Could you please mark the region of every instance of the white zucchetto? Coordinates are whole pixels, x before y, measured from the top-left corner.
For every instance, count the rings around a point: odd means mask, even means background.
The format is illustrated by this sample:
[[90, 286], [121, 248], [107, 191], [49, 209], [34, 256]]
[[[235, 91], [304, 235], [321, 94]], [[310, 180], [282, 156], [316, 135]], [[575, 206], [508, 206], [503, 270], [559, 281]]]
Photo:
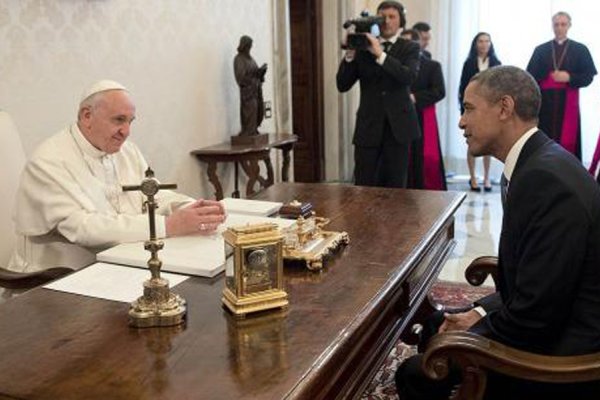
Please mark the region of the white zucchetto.
[[104, 79], [106, 80], [101, 80], [95, 83], [85, 90], [82, 94], [81, 103], [91, 96], [97, 93], [110, 90], [122, 90], [129, 91], [126, 87], [116, 81], [110, 80]]

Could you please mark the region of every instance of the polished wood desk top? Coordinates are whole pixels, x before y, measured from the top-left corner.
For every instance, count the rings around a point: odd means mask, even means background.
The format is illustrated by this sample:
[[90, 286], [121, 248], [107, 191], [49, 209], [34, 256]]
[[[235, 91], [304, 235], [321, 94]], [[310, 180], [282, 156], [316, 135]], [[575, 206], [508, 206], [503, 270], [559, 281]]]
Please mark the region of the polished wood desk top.
[[287, 311], [235, 320], [221, 307], [222, 275], [214, 279], [191, 278], [174, 288], [188, 301], [188, 319], [186, 328], [134, 329], [127, 326], [128, 304], [102, 300], [37, 288], [0, 306], [0, 398], [37, 399], [178, 399], [273, 399], [290, 398], [315, 399], [357, 395], [382, 359], [398, 337], [395, 333], [408, 308], [407, 282], [433, 258], [431, 250], [451, 240], [453, 214], [464, 198], [462, 193], [414, 191], [335, 185], [299, 184], [277, 184], [259, 194], [258, 199], [288, 201], [294, 199], [313, 202], [317, 213], [331, 218], [330, 230], [347, 230], [351, 244], [328, 260], [320, 274], [297, 265], [285, 267], [285, 285], [291, 303]]

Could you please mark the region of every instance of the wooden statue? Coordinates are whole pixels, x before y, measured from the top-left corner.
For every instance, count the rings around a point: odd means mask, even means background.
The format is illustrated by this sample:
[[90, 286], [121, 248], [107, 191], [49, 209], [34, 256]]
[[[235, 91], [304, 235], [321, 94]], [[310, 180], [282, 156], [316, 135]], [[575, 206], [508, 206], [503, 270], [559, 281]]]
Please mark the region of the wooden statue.
[[252, 39], [248, 36], [241, 36], [237, 50], [238, 52], [234, 59], [234, 71], [236, 81], [240, 88], [240, 106], [241, 128], [239, 136], [251, 136], [259, 134], [258, 129], [264, 117], [264, 107], [262, 90], [262, 86], [267, 68], [265, 63], [259, 68], [257, 64], [250, 54], [250, 50], [252, 46]]

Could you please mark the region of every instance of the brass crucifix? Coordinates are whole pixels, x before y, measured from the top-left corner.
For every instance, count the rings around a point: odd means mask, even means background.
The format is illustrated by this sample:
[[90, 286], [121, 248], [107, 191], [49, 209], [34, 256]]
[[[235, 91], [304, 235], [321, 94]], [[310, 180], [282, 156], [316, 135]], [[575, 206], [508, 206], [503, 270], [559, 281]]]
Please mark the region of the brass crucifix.
[[160, 279], [160, 270], [162, 263], [158, 256], [158, 251], [164, 247], [164, 243], [156, 238], [155, 210], [158, 206], [154, 196], [162, 189], [177, 189], [177, 184], [160, 184], [154, 176], [154, 173], [149, 166], [145, 173], [145, 178], [140, 185], [126, 185], [122, 187], [123, 191], [140, 191], [148, 198], [144, 202], [144, 208], [148, 211], [150, 234], [149, 240], [145, 242], [144, 248], [151, 252], [151, 259], [147, 262], [152, 275], [152, 279], [156, 280]]
[[177, 184], [160, 184], [154, 176], [152, 169], [148, 168], [145, 173], [145, 177], [140, 185], [127, 185], [122, 187], [123, 191], [140, 191], [148, 198], [144, 202], [144, 206], [148, 210], [150, 234], [150, 238], [144, 244], [144, 248], [151, 252], [151, 257], [148, 261], [148, 265], [151, 272], [151, 279], [144, 282], [144, 294], [131, 304], [129, 323], [135, 327], [171, 326], [184, 323], [186, 313], [185, 300], [169, 291], [169, 281], [160, 277], [161, 261], [158, 257], [158, 251], [164, 247], [164, 243], [156, 238], [155, 210], [158, 206], [154, 196], [162, 189], [175, 189]]

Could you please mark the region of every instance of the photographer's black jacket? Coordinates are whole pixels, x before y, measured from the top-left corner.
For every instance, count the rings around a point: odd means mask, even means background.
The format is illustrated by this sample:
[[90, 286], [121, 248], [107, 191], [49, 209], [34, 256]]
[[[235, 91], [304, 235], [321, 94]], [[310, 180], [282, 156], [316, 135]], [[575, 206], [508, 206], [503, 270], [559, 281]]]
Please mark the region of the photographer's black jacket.
[[410, 86], [415, 80], [417, 75], [419, 62], [419, 47], [417, 43], [398, 38], [388, 51], [383, 65], [377, 64], [373, 55], [367, 51], [357, 51], [354, 60], [350, 62], [342, 60], [337, 73], [337, 87], [340, 92], [348, 91], [356, 81], [360, 80], [360, 104], [357, 113], [356, 125], [353, 144], [357, 146], [370, 147], [377, 147], [381, 145], [385, 118], [389, 121], [394, 136], [398, 143], [407, 143], [419, 137], [420, 132], [416, 110], [410, 98]]

